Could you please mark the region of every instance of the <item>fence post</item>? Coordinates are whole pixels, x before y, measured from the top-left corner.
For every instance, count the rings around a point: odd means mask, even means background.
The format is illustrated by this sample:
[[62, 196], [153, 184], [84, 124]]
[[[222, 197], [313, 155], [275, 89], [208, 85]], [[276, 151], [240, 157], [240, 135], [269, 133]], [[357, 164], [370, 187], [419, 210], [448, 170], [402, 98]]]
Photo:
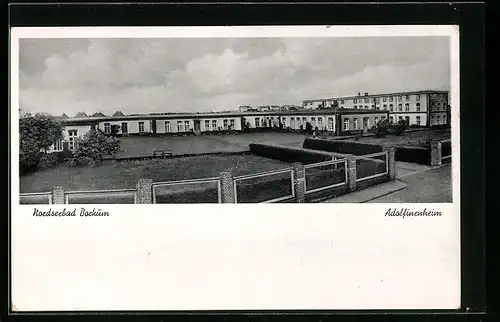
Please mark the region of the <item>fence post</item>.
[[441, 149], [442, 149], [440, 141], [431, 141], [430, 147], [431, 159], [431, 166], [433, 167], [437, 167], [441, 166]]
[[221, 186], [221, 202], [224, 203], [234, 203], [236, 202], [236, 198], [234, 190], [233, 178], [231, 172], [221, 172], [220, 174]]
[[64, 187], [62, 186], [54, 186], [52, 192], [52, 203], [55, 204], [65, 204], [65, 194]]
[[347, 169], [346, 167], [347, 175], [347, 183], [348, 191], [352, 192], [356, 190], [356, 158], [353, 156], [349, 156], [346, 158], [347, 162]]
[[387, 152], [387, 162], [388, 170], [389, 180], [395, 180], [396, 176], [395, 157], [395, 147], [385, 146], [384, 145], [383, 150]]
[[296, 202], [299, 203], [305, 203], [305, 194], [306, 190], [305, 181], [305, 169], [303, 164], [296, 162], [298, 163], [293, 163], [292, 167], [293, 171], [294, 181], [293, 183], [294, 187]]
[[153, 203], [152, 198], [152, 179], [139, 179], [137, 183], [137, 194], [136, 203], [139, 204], [151, 204]]

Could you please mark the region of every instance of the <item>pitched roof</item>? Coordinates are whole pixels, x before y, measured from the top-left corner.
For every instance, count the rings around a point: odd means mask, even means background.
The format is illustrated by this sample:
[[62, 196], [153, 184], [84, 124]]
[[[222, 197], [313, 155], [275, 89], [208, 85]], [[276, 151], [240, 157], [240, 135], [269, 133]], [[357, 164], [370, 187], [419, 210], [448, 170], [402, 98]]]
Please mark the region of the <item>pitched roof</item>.
[[112, 115], [115, 116], [125, 116], [121, 111], [117, 111]]
[[104, 115], [104, 114], [100, 112], [95, 112], [97, 113], [92, 114], [92, 117], [104, 117], [107, 115]]
[[86, 118], [88, 117], [84, 112], [80, 112], [74, 117], [77, 118]]
[[67, 119], [70, 117], [66, 114], [64, 113], [59, 117], [62, 119]]

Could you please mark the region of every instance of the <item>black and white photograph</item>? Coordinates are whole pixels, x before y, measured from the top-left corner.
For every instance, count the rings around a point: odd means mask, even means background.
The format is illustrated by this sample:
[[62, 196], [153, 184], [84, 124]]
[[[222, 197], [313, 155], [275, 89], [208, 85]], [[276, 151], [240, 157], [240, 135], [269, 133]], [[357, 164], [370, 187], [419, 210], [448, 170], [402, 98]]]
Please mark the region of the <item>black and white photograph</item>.
[[457, 309], [461, 306], [460, 184], [459, 29], [454, 25], [320, 26], [23, 27], [11, 29], [11, 194], [12, 312], [116, 311], [301, 310]]
[[291, 37], [168, 38], [24, 38], [19, 40], [19, 130], [20, 204], [137, 204], [222, 203], [441, 203], [452, 202], [451, 142], [452, 120], [450, 74], [450, 37], [441, 36]]

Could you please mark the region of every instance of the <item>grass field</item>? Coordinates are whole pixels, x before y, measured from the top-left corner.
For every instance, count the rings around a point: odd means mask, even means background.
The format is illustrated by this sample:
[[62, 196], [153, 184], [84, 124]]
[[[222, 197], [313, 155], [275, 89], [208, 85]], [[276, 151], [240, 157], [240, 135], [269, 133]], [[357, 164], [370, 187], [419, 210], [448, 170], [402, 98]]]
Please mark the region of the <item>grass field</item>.
[[289, 133], [269, 132], [271, 133], [249, 133], [234, 135], [188, 136], [154, 137], [128, 137], [120, 138], [121, 150], [116, 156], [117, 157], [151, 156], [154, 150], [170, 150], [174, 155], [187, 154], [196, 154], [216, 152], [233, 152], [248, 151], [250, 143], [278, 144], [301, 147], [305, 137], [304, 135]]
[[119, 162], [107, 161], [95, 168], [85, 167], [69, 167], [63, 164], [53, 168], [28, 174], [20, 177], [20, 189], [21, 193], [32, 192], [42, 192], [51, 191], [55, 185], [64, 186], [67, 191], [117, 189], [135, 188], [138, 178], [151, 178], [154, 182], [203, 178], [217, 176], [224, 171], [232, 171], [234, 176], [261, 172], [284, 168], [290, 165], [283, 162], [251, 155], [234, 155], [232, 156], [203, 156], [180, 158]]
[[347, 141], [354, 142], [372, 144], [394, 146], [394, 147], [401, 146], [420, 146], [420, 142], [426, 141], [426, 138], [430, 136], [438, 140], [450, 139], [451, 133], [450, 129], [432, 129], [434, 130], [421, 131], [407, 132], [400, 136], [392, 135], [388, 135], [382, 138], [373, 137], [362, 137], [357, 141], [350, 139]]

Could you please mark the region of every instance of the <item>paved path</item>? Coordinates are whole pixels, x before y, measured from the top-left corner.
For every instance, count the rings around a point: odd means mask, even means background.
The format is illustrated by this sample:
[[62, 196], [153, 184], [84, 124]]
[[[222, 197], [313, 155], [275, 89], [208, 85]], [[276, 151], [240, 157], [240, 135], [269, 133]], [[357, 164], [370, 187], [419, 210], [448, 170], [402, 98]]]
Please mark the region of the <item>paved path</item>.
[[398, 179], [406, 184], [406, 188], [374, 199], [368, 202], [387, 203], [398, 203], [402, 202], [409, 203], [435, 203], [452, 202], [452, 184], [451, 165], [445, 165], [441, 167], [427, 170], [427, 171], [410, 174]]

